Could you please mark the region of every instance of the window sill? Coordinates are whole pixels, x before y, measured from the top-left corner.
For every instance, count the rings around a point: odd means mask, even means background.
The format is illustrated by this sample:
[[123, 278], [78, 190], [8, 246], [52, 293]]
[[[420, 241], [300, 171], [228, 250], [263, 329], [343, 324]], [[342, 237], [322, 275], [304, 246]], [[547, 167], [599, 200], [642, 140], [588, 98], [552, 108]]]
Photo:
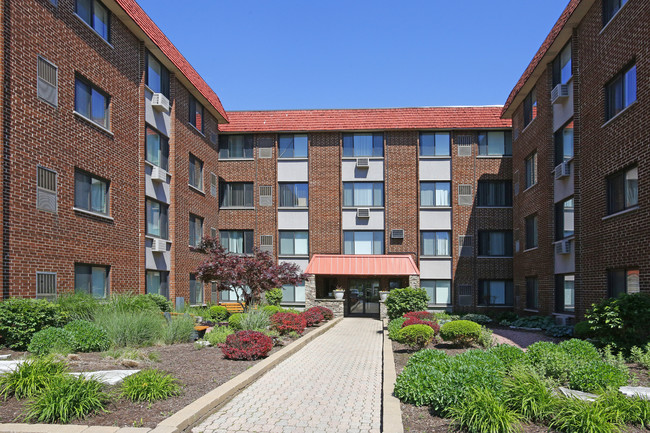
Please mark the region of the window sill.
[[145, 165], [146, 165], [153, 168], [156, 167], [161, 168], [159, 169], [165, 170], [166, 174], [170, 176], [171, 176], [171, 173], [166, 169], [150, 162], [145, 160]]
[[344, 161], [348, 160], [349, 161], [355, 161], [359, 158], [366, 158], [370, 160], [383, 161], [385, 157], [381, 156], [343, 156], [342, 159]]
[[620, 116], [624, 113], [626, 112], [632, 107], [636, 105], [638, 101], [638, 96], [637, 99], [624, 108], [618, 113], [604, 123], [600, 128], [604, 128], [614, 121]]
[[293, 162], [302, 161], [307, 161], [309, 160], [308, 157], [277, 157], [278, 161], [289, 161]]
[[73, 207], [73, 211], [101, 218], [110, 221], [114, 221], [114, 218], [110, 216], [103, 214], [75, 207]]
[[639, 209], [639, 205], [632, 207], [606, 216], [602, 218], [603, 221], [608, 220], [612, 218], [633, 212]]
[[478, 209], [512, 209], [512, 206], [474, 206]]
[[202, 190], [188, 183], [189, 188], [200, 194], [205, 196], [205, 192]]
[[306, 211], [310, 208], [307, 206], [284, 206], [278, 206], [277, 209], [280, 210], [295, 210]]
[[439, 256], [433, 255], [420, 255], [420, 259], [433, 259], [444, 260], [448, 260], [452, 258], [452, 256], [448, 255], [450, 256], [437, 255]]
[[538, 309], [534, 309], [526, 308], [522, 311], [534, 313], [539, 313], [539, 310]]
[[484, 255], [480, 255], [476, 257], [480, 259], [513, 259], [513, 256], [492, 256]]
[[419, 159], [422, 160], [447, 160], [451, 159], [451, 156], [449, 155], [419, 155]]
[[[112, 49], [114, 49], [114, 46], [85, 21], [85, 20], [75, 13], [72, 14], [96, 35], [107, 45]], [[109, 21], [110, 23], [110, 18]], [[110, 34], [110, 29], [109, 32]]]
[[610, 24], [620, 13], [629, 2], [627, 2], [621, 6], [618, 11], [614, 14], [601, 30], [599, 33], [600, 36], [607, 28], [608, 28]]
[[540, 247], [538, 246], [534, 246], [536, 247], [527, 248], [529, 249], [524, 249], [522, 252], [524, 253], [536, 250]]
[[114, 133], [110, 130], [88, 118], [75, 110], [73, 110], [73, 114], [79, 118], [85, 121], [98, 128], [102, 131], [108, 134], [112, 137], [114, 137]]
[[535, 183], [525, 188], [522, 192], [522, 194], [526, 192], [534, 187], [538, 184], [536, 181]]
[[251, 207], [220, 207], [219, 210], [253, 210], [256, 208], [253, 206]]
[[537, 115], [536, 117], [531, 120], [527, 125], [525, 125], [521, 132], [520, 131], [519, 137], [531, 126], [538, 117]]
[[147, 234], [145, 234], [145, 239], [154, 240], [163, 240], [169, 243], [172, 242], [167, 238], [163, 238]]
[[477, 307], [482, 308], [513, 308], [513, 305], [492, 305], [478, 304]]
[[551, 243], [554, 245], [561, 242], [566, 241], [573, 241], [575, 238], [575, 234], [574, 234], [567, 236], [561, 239], [556, 240], [553, 242]]
[[573, 312], [555, 312], [551, 314], [552, 316], [565, 317], [571, 318], [575, 318], [575, 313]]
[[193, 129], [198, 133], [204, 138], [206, 137], [206, 136], [203, 131], [199, 130], [195, 125], [190, 122], [187, 123], [191, 126], [192, 130]]
[[452, 304], [428, 304], [427, 307], [430, 308], [447, 308], [452, 307]]
[[420, 209], [423, 210], [450, 210], [453, 208], [450, 206], [420, 206]]
[[360, 208], [367, 208], [371, 210], [371, 211], [376, 210], [382, 210], [386, 209], [382, 206], [365, 206], [359, 205], [361, 206], [344, 206], [343, 205], [342, 210], [346, 211], [345, 210], [349, 211], [351, 210], [355, 211]]
[[278, 259], [286, 260], [295, 259], [308, 259], [309, 257], [309, 255], [284, 255], [280, 254], [279, 256], [278, 254]]
[[476, 158], [479, 159], [512, 159], [512, 155], [477, 155]]
[[232, 162], [241, 161], [254, 161], [254, 158], [252, 157], [250, 158], [219, 158], [218, 161], [221, 162], [234, 161]]

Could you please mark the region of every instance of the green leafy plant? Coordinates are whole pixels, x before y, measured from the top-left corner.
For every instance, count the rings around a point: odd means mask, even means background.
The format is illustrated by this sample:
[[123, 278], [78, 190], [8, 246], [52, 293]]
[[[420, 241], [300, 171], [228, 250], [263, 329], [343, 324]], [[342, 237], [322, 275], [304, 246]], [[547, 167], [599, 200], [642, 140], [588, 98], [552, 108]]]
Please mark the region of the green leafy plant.
[[616, 298], [605, 299], [586, 312], [585, 316], [596, 338], [601, 341], [603, 345], [610, 344], [618, 349], [622, 349], [627, 353], [632, 347], [645, 345], [650, 339], [650, 327], [646, 324], [650, 323], [650, 294], [643, 293], [623, 294]]
[[224, 321], [228, 318], [229, 314], [227, 308], [223, 306], [218, 305], [214, 305], [209, 308], [210, 318], [216, 322], [220, 322]]
[[392, 320], [402, 316], [405, 313], [409, 312], [426, 310], [428, 306], [428, 297], [425, 289], [408, 287], [401, 289], [392, 289], [385, 302], [389, 319]]
[[491, 348], [494, 344], [493, 332], [491, 329], [481, 326], [480, 336], [477, 341], [478, 345], [486, 349]]
[[508, 344], [500, 344], [489, 349], [488, 352], [496, 356], [504, 364], [506, 371], [510, 371], [522, 365], [526, 365], [528, 361], [526, 354], [522, 349]]
[[650, 369], [650, 343], [642, 348], [635, 346], [631, 348], [631, 355], [630, 357], [632, 361], [638, 363], [646, 369]]
[[576, 338], [585, 339], [593, 337], [594, 333], [589, 322], [585, 320], [577, 323], [574, 325], [574, 329], [573, 334]]
[[411, 347], [422, 349], [431, 343], [435, 337], [435, 331], [430, 326], [419, 324], [410, 325], [403, 328], [399, 331], [398, 338], [405, 344]]
[[413, 367], [417, 365], [432, 365], [440, 361], [444, 362], [448, 357], [445, 352], [440, 350], [434, 349], [424, 349], [417, 352], [410, 357], [407, 362], [407, 367]]
[[46, 355], [52, 353], [57, 353], [66, 354], [74, 352], [75, 344], [73, 334], [62, 328], [55, 328], [52, 327], [41, 330], [34, 334], [28, 347], [28, 351], [36, 355]]
[[440, 335], [443, 340], [447, 341], [459, 346], [466, 347], [478, 342], [481, 336], [481, 326], [477, 323], [465, 320], [458, 320], [443, 324], [440, 330]]
[[601, 359], [601, 357], [596, 347], [592, 344], [586, 341], [578, 339], [572, 339], [561, 342], [558, 346], [559, 349], [565, 352], [574, 359], [578, 359], [582, 361], [589, 362]]
[[150, 346], [161, 340], [166, 325], [166, 321], [156, 307], [156, 311], [149, 310], [139, 311], [131, 311], [103, 309], [97, 312], [95, 319], [95, 323], [106, 331], [113, 345], [119, 347], [139, 347]]
[[157, 369], [146, 369], [125, 378], [120, 388], [120, 395], [132, 401], [146, 401], [150, 402], [167, 399], [180, 393], [180, 387], [176, 378]]
[[66, 375], [58, 375], [51, 379], [40, 394], [31, 397], [27, 404], [25, 412], [25, 420], [48, 423], [53, 423], [57, 422], [66, 423], [75, 419], [84, 419], [87, 415], [104, 410], [105, 404], [108, 400], [108, 395], [102, 391], [102, 384], [98, 381]]
[[390, 339], [394, 341], [401, 342], [399, 335], [402, 328], [402, 325], [407, 319], [403, 317], [399, 317], [394, 319], [389, 322], [387, 327], [389, 340]]
[[602, 361], [593, 361], [593, 362], [577, 365], [569, 372], [569, 385], [571, 388], [587, 392], [601, 392], [604, 390], [612, 388], [616, 389], [627, 384], [629, 377], [626, 371], [623, 371]]
[[62, 362], [49, 357], [40, 357], [27, 360], [17, 366], [15, 370], [0, 375], [0, 394], [6, 400], [10, 395], [14, 395], [18, 399], [35, 396], [40, 393], [52, 379], [67, 372], [67, 366]]
[[164, 329], [163, 334], [163, 340], [165, 344], [169, 345], [177, 343], [186, 343], [191, 341], [195, 332], [194, 325], [195, 327], [194, 320], [188, 315], [171, 320]]
[[611, 421], [611, 416], [607, 409], [600, 405], [574, 398], [563, 398], [556, 407], [554, 416], [549, 423], [549, 427], [558, 431], [565, 433], [615, 433], [620, 432], [622, 426], [620, 422]]
[[554, 384], [544, 379], [533, 370], [528, 367], [519, 367], [512, 371], [511, 376], [505, 379], [503, 389], [503, 401], [506, 406], [520, 414], [528, 420], [536, 422], [546, 422], [551, 418], [559, 401], [553, 390]]
[[236, 331], [241, 329], [241, 323], [245, 315], [244, 313], [236, 313], [231, 315], [228, 319], [228, 323], [230, 328]]
[[225, 343], [226, 339], [228, 335], [234, 334], [234, 331], [230, 327], [226, 326], [219, 326], [221, 327], [216, 327], [210, 332], [205, 334], [204, 339], [210, 342], [211, 345], [216, 347], [217, 345]]
[[593, 404], [597, 405], [606, 410], [608, 420], [617, 424], [623, 424], [638, 425], [646, 429], [650, 424], [650, 401], [637, 397], [628, 397], [624, 395], [617, 390], [610, 390], [600, 395]]
[[262, 307], [262, 311], [266, 313], [269, 317], [275, 314], [276, 313], [283, 311], [283, 309], [281, 307], [273, 305], [265, 305], [267, 306]]
[[65, 325], [64, 329], [72, 335], [75, 352], [92, 352], [105, 351], [110, 347], [111, 341], [106, 331], [94, 323], [84, 320], [76, 320]]
[[622, 371], [629, 371], [627, 366], [626, 361], [622, 353], [620, 352], [615, 353], [610, 345], [603, 348], [599, 351], [602, 357], [602, 360], [606, 363], [613, 366], [618, 369]]
[[283, 295], [283, 291], [282, 288], [275, 288], [268, 291], [266, 291], [264, 295], [267, 303], [270, 305], [275, 306], [279, 306], [282, 300]]
[[480, 314], [469, 313], [462, 316], [462, 319], [474, 322], [483, 325], [490, 323], [493, 321], [489, 316]]
[[17, 350], [25, 350], [29, 344], [34, 334], [43, 329], [50, 327], [56, 327], [64, 324], [67, 320], [65, 315], [61, 313], [59, 306], [44, 300], [16, 298], [11, 298], [0, 302], [0, 342], [12, 349]]
[[510, 433], [522, 431], [521, 424], [522, 416], [508, 408], [489, 390], [481, 388], [475, 388], [468, 393], [465, 399], [458, 404], [449, 408], [446, 413], [454, 422], [456, 426], [469, 433]]
[[144, 296], [147, 296], [157, 305], [161, 312], [173, 312], [173, 306], [172, 302], [168, 300], [165, 296], [158, 294], [153, 293], [149, 293]]
[[269, 327], [270, 323], [269, 315], [264, 311], [260, 309], [255, 310], [251, 310], [242, 316], [239, 325], [239, 330], [264, 330]]
[[100, 305], [97, 299], [86, 293], [80, 293], [70, 293], [59, 295], [56, 299], [55, 303], [59, 306], [60, 311], [66, 315], [71, 320], [83, 320], [92, 321], [95, 313], [100, 307]]

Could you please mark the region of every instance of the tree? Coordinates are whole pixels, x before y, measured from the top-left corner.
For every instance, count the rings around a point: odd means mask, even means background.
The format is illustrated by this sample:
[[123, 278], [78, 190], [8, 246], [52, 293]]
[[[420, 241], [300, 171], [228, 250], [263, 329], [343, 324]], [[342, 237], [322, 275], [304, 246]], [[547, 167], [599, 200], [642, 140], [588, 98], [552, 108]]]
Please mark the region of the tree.
[[228, 252], [221, 245], [218, 239], [205, 237], [199, 245], [194, 250], [210, 256], [197, 268], [197, 277], [204, 282], [216, 282], [219, 290], [226, 290], [235, 289], [239, 303], [243, 302], [247, 305], [260, 303], [262, 293], [287, 284], [295, 285], [304, 282], [307, 278], [294, 263], [286, 263], [277, 264], [269, 252], [254, 249], [253, 255], [241, 255]]

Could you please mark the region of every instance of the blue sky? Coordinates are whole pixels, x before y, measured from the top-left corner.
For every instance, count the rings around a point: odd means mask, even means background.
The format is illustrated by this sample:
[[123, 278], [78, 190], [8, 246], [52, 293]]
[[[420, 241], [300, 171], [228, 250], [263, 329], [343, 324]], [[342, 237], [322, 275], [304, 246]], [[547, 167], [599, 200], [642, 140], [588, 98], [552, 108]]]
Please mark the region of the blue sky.
[[332, 0], [325, 2], [310, 0], [136, 0], [217, 93], [227, 110], [399, 107], [459, 105], [502, 105], [569, 0], [458, 0], [445, 2], [438, 0]]

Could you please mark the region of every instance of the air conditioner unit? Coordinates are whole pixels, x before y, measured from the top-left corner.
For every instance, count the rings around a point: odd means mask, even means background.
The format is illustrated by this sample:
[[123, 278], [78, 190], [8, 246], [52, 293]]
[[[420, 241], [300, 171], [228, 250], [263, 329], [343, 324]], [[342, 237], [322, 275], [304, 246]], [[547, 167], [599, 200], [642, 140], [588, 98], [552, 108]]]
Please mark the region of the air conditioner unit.
[[369, 158], [357, 158], [356, 167], [359, 168], [368, 168], [369, 166]]
[[564, 177], [566, 177], [570, 175], [570, 165], [568, 161], [565, 161], [555, 167], [555, 179], [560, 179]]
[[170, 107], [169, 106], [169, 101], [167, 97], [161, 93], [154, 93], [152, 97], [151, 103], [153, 110], [160, 111], [169, 112]]
[[570, 252], [570, 242], [567, 240], [563, 240], [561, 241], [560, 241], [555, 244], [555, 248], [556, 254], [569, 254]]
[[369, 218], [370, 216], [370, 209], [368, 208], [358, 208], [356, 214], [357, 218]]
[[567, 84], [559, 84], [554, 88], [552, 89], [551, 94], [551, 100], [552, 104], [556, 104], [564, 100], [569, 97], [569, 89]]
[[167, 241], [163, 239], [153, 239], [152, 244], [152, 252], [157, 253], [163, 253], [167, 251]]
[[157, 182], [166, 182], [167, 180], [167, 172], [163, 169], [155, 165], [152, 169], [151, 177], [152, 181]]
[[403, 239], [404, 237], [404, 230], [402, 229], [395, 229], [391, 230], [391, 238], [394, 239]]

